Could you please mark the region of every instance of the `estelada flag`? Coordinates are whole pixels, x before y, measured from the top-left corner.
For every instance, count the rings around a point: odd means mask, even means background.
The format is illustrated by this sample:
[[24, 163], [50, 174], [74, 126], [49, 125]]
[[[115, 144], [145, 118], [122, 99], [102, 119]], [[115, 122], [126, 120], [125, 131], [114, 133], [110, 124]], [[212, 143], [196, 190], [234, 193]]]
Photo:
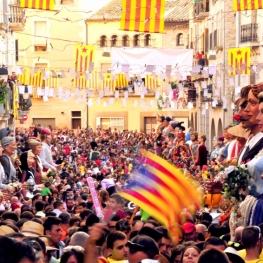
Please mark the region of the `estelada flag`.
[[165, 0], [122, 0], [122, 8], [120, 30], [131, 31], [143, 32], [156, 33], [164, 33], [164, 18], [165, 4]]
[[87, 45], [86, 45], [79, 44], [75, 45], [75, 55], [74, 64], [75, 62], [74, 68], [76, 72], [77, 70], [80, 74], [87, 70], [88, 70], [90, 61], [91, 62], [94, 62], [95, 48], [95, 46], [91, 46]]
[[46, 10], [54, 10], [54, 8], [55, 0], [20, 0], [20, 7], [23, 8], [35, 9]]
[[102, 87], [101, 87], [102, 89], [107, 88], [109, 88], [109, 91], [114, 91], [115, 89], [116, 81], [114, 80], [113, 79], [111, 74], [109, 73], [103, 73], [104, 79], [105, 80], [101, 81], [102, 83]]
[[233, 7], [234, 11], [240, 11], [249, 10], [253, 10], [262, 9], [263, 7], [263, 0], [233, 0]]
[[[250, 47], [245, 47], [241, 48], [229, 48], [228, 51], [228, 65], [232, 67], [232, 70], [229, 70], [229, 74], [231, 75], [244, 74], [250, 74], [250, 56], [251, 54]], [[245, 66], [242, 71], [243, 72], [239, 72], [239, 71], [243, 64]]]

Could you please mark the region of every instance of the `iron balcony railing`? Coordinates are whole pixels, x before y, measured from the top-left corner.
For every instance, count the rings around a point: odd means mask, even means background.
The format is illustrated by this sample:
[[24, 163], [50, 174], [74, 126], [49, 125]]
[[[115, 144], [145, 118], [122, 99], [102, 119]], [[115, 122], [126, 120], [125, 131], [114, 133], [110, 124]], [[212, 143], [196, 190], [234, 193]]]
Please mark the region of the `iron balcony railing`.
[[258, 24], [254, 23], [249, 24], [243, 25], [241, 27], [241, 43], [252, 42], [257, 42], [259, 41], [258, 36]]

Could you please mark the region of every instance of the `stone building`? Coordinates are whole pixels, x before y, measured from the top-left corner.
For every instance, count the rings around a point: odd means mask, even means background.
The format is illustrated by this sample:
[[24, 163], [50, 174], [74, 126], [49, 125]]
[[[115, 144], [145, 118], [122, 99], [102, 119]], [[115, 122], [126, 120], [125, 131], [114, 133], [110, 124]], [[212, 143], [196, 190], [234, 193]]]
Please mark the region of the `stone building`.
[[[25, 10], [19, 7], [19, 0], [2, 0], [0, 3], [0, 78], [6, 80], [9, 74], [10, 76], [14, 70], [15, 72], [15, 67], [18, 60], [18, 34], [24, 30], [26, 22], [25, 14]], [[9, 90], [9, 94], [7, 98], [6, 103], [0, 105], [0, 128], [8, 126], [13, 126], [14, 122], [12, 115], [12, 89], [10, 86]]]
[[[165, 30], [164, 34], [148, 33], [140, 33], [132, 31], [123, 31], [119, 30], [120, 26], [121, 8], [122, 0], [112, 0], [92, 15], [86, 20], [87, 28], [87, 44], [97, 43], [96, 54], [95, 68], [100, 71], [105, 72], [110, 72], [111, 68], [111, 47], [135, 47], [142, 48], [146, 47], [153, 48], [189, 48], [189, 37], [188, 33], [189, 21], [189, 9], [191, 5], [191, 1], [185, 1], [181, 0], [177, 1], [171, 0], [166, 1], [165, 6]], [[196, 120], [194, 110], [190, 110], [186, 108], [182, 109], [177, 109], [165, 108], [160, 111], [155, 107], [148, 107], [143, 109], [139, 107], [133, 107], [134, 101], [140, 101], [140, 96], [133, 95], [129, 97], [129, 103], [127, 107], [123, 107], [120, 101], [109, 107], [105, 108], [94, 103], [89, 114], [91, 122], [89, 122], [93, 127], [99, 125], [105, 127], [104, 123], [109, 123], [115, 120], [123, 121], [125, 128], [143, 131], [148, 131], [156, 126], [156, 114], [172, 117], [179, 121], [184, 121], [187, 129], [191, 122], [196, 125]], [[145, 98], [146, 103], [151, 100], [156, 101], [154, 92]], [[102, 106], [108, 98], [103, 98], [100, 102]], [[134, 122], [134, 120], [140, 120], [140, 122]]]

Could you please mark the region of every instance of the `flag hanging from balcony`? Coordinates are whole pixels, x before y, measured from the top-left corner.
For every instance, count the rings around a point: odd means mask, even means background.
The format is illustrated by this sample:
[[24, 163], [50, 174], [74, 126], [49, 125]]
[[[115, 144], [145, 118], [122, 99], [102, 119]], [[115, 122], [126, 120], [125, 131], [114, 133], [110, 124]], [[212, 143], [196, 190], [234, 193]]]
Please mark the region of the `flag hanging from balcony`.
[[86, 45], [79, 44], [75, 45], [75, 50], [74, 69], [81, 74], [86, 71], [88, 70], [90, 61], [91, 62], [94, 62], [95, 48], [95, 46], [91, 46], [87, 45]]
[[262, 9], [263, 7], [263, 1], [261, 0], [233, 0], [233, 7], [234, 11], [240, 11], [249, 10], [253, 10]]
[[144, 32], [155, 33], [164, 33], [164, 18], [165, 4], [165, 0], [122, 0], [122, 4], [121, 23], [120, 28], [121, 30], [130, 31]]
[[229, 48], [228, 51], [228, 66], [230, 66], [229, 73], [231, 75], [246, 74], [250, 74], [250, 47], [245, 47], [241, 48]]
[[23, 8], [35, 9], [46, 10], [54, 10], [54, 4], [55, 0], [20, 0], [20, 7]]

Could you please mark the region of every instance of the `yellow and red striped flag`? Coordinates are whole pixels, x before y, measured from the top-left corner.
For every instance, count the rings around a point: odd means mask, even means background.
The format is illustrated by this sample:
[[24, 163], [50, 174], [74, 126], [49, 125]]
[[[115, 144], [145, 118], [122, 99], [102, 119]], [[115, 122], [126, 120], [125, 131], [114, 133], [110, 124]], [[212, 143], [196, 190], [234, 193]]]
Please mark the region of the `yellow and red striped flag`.
[[130, 31], [144, 32], [155, 33], [164, 33], [164, 18], [165, 4], [165, 0], [122, 0], [122, 6], [121, 23], [120, 28], [121, 30]]
[[233, 0], [233, 7], [234, 11], [240, 11], [249, 10], [253, 10], [262, 9], [263, 7], [263, 0]]
[[194, 205], [198, 210], [201, 206], [202, 200], [202, 196], [198, 190], [199, 184], [197, 181], [193, 184], [194, 180], [185, 176], [182, 171], [177, 168], [158, 156], [150, 152], [142, 151], [138, 161], [144, 164], [137, 177], [134, 184], [121, 192], [118, 193], [126, 199], [133, 202], [169, 229], [172, 230], [174, 223], [179, 222], [180, 213], [185, 209], [189, 209]]
[[149, 89], [157, 89], [160, 84], [160, 80], [159, 76], [156, 76], [156, 81], [153, 76], [154, 75], [148, 74], [145, 77], [145, 86]]
[[103, 73], [104, 79], [102, 82], [102, 86], [101, 87], [102, 89], [107, 88], [109, 88], [109, 91], [114, 91], [115, 89], [116, 81], [114, 81], [111, 74], [109, 73]]
[[228, 65], [232, 67], [233, 71], [229, 70], [229, 74], [231, 75], [235, 75], [239, 74], [239, 71], [243, 63], [245, 66], [242, 71], [241, 74], [250, 74], [250, 47], [244, 47], [242, 48], [229, 48], [228, 51]]
[[74, 82], [76, 87], [85, 86], [84, 81], [85, 80], [83, 74], [84, 72], [88, 70], [90, 61], [91, 62], [94, 62], [95, 48], [95, 46], [91, 46], [87, 45], [86, 45], [79, 44], [75, 45], [74, 65], [74, 69], [80, 74], [80, 78], [79, 79], [76, 77], [74, 78]]
[[75, 57], [74, 64], [75, 62], [74, 68], [76, 72], [77, 70], [80, 74], [81, 73], [85, 71], [88, 70], [90, 61], [91, 62], [94, 62], [95, 48], [95, 46], [93, 46], [77, 44], [76, 46], [75, 44]]
[[55, 0], [20, 0], [20, 7], [23, 8], [35, 9], [46, 10], [54, 10], [54, 8]]
[[117, 79], [116, 82], [116, 87], [123, 87], [128, 86], [128, 82], [126, 78], [126, 75], [122, 73], [118, 74], [116, 76]]

